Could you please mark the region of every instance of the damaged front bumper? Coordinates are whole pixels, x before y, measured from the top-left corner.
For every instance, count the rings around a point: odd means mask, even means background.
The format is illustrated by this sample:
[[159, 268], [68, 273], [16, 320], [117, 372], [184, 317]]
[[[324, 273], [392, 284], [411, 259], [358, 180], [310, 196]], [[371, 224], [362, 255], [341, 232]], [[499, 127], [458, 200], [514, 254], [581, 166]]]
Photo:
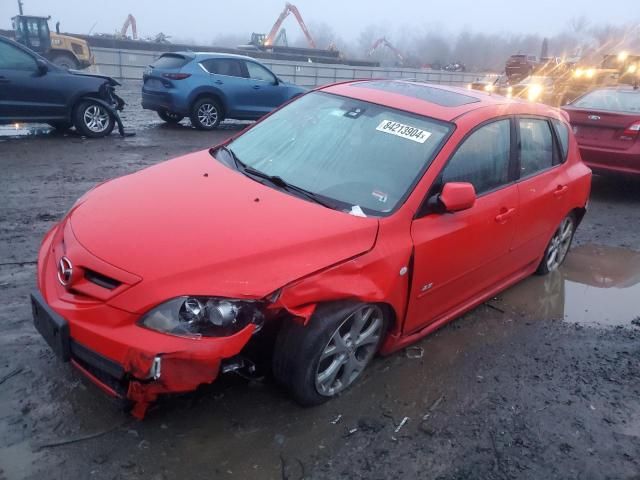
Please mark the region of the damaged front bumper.
[[38, 291], [31, 294], [34, 325], [60, 359], [69, 362], [108, 395], [131, 402], [133, 416], [142, 420], [149, 405], [162, 394], [181, 393], [195, 390], [199, 385], [211, 383], [217, 378], [225, 359], [233, 359], [249, 341], [255, 329], [255, 325], [249, 325], [234, 335], [222, 338], [190, 339], [153, 332], [135, 325], [124, 325], [115, 329], [106, 329], [97, 325], [65, 318], [50, 306]]

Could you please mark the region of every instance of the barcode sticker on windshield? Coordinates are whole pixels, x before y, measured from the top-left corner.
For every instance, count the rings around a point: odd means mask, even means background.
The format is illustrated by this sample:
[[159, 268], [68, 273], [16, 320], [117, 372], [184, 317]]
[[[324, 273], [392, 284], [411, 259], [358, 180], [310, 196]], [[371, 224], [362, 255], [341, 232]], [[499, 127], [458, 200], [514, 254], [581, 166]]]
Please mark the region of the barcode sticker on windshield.
[[431, 135], [431, 133], [418, 128], [388, 120], [384, 120], [377, 126], [376, 130], [394, 135], [423, 144]]

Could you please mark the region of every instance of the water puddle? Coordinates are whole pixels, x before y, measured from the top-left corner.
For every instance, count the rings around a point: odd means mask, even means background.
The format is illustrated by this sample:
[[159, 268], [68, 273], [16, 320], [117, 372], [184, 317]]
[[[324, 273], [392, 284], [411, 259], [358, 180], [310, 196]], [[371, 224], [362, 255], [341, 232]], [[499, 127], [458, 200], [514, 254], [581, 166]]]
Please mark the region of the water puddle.
[[612, 326], [630, 326], [633, 319], [640, 319], [640, 253], [622, 248], [588, 245], [583, 245], [572, 249], [563, 266], [559, 271], [544, 277], [532, 276], [501, 294], [498, 298], [499, 305], [507, 310], [511, 310], [540, 318], [562, 319], [568, 322], [589, 325]]

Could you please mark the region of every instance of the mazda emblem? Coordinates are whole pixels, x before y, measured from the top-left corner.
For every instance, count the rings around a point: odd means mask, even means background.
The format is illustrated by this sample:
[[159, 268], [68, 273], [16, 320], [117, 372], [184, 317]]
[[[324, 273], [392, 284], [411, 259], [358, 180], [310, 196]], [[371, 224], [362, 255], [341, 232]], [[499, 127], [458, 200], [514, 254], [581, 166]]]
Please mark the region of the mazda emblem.
[[57, 274], [60, 284], [66, 287], [70, 284], [72, 278], [73, 270], [73, 266], [71, 262], [67, 257], [63, 256], [59, 261]]

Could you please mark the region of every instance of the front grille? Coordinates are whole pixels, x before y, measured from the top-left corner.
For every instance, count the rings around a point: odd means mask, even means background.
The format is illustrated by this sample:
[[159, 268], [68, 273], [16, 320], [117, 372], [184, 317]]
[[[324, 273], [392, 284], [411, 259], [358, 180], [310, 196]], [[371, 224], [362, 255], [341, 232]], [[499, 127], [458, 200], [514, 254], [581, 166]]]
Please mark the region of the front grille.
[[113, 290], [118, 287], [123, 283], [119, 281], [96, 272], [89, 269], [85, 269], [85, 278], [89, 281], [101, 287], [109, 290]]

